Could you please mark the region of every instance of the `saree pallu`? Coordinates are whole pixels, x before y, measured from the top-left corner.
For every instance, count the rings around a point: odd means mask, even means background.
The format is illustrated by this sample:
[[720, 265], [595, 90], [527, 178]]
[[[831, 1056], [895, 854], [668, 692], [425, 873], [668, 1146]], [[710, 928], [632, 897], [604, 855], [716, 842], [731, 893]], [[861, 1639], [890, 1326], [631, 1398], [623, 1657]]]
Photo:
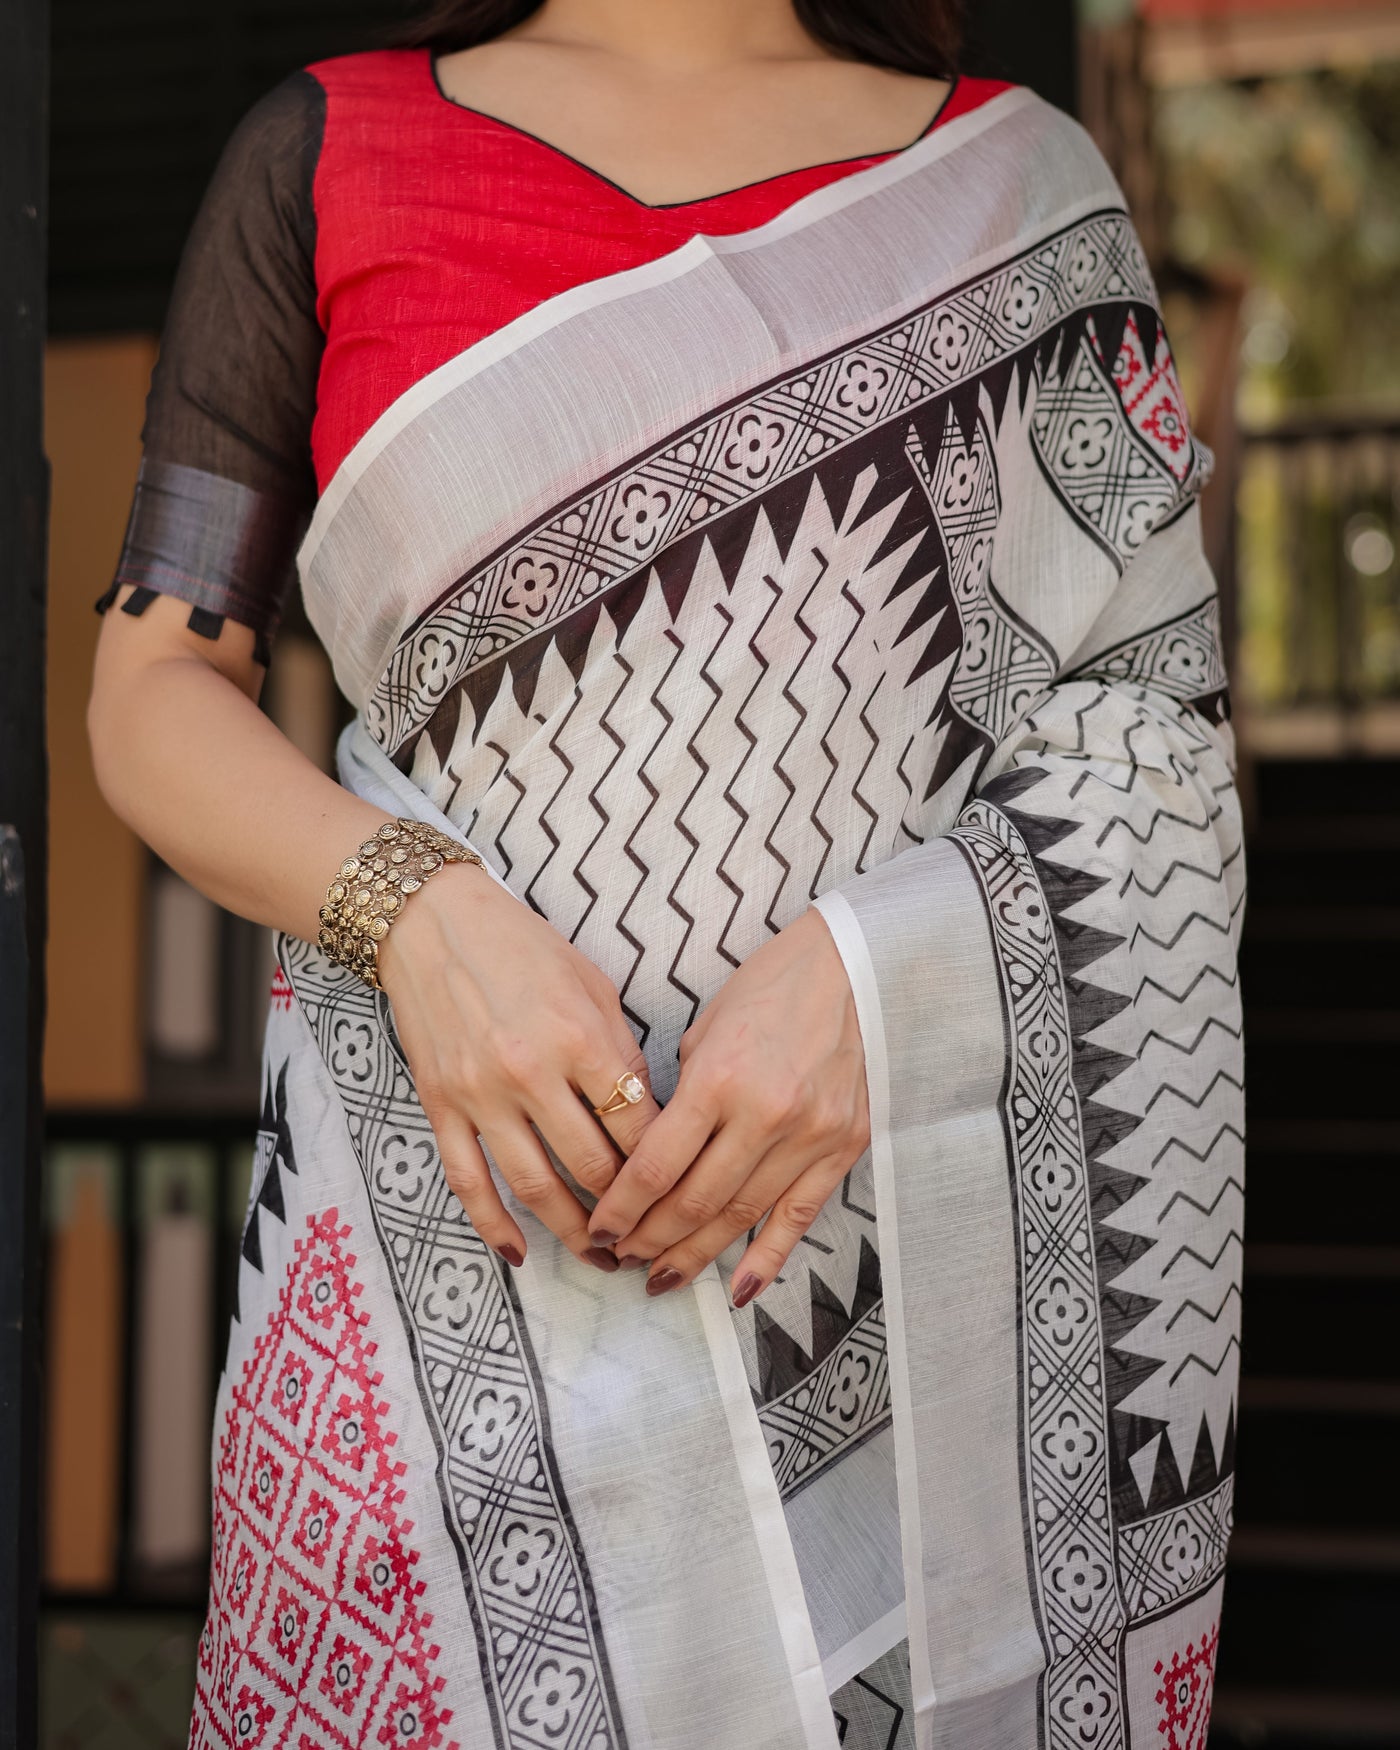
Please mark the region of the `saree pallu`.
[[1231, 1515], [1242, 1205], [1242, 1044], [1235, 953], [1244, 882], [1214, 590], [1196, 504], [1213, 458], [1190, 431], [1150, 275], [1117, 186], [1082, 128], [1023, 89], [1010, 90], [894, 158], [806, 198], [760, 231], [694, 240], [657, 263], [561, 295], [419, 382], [371, 429], [328, 486], [300, 557], [307, 607], [360, 714], [340, 746], [342, 781], [382, 807], [451, 829], [614, 980], [662, 1101], [675, 1089], [679, 1035], [746, 955], [815, 902], [851, 977], [867, 1058], [873, 1141], [768, 1292], [736, 1312], [723, 1287], [736, 1250], [687, 1290], [648, 1301], [636, 1276], [591, 1272], [515, 1205], [530, 1255], [513, 1273], [483, 1245], [448, 1190], [387, 1003], [294, 938], [279, 939], [257, 1164], [216, 1431], [213, 1583], [192, 1743], [583, 1750], [777, 1750], [906, 1745], [1008, 1750], [1204, 1745]]

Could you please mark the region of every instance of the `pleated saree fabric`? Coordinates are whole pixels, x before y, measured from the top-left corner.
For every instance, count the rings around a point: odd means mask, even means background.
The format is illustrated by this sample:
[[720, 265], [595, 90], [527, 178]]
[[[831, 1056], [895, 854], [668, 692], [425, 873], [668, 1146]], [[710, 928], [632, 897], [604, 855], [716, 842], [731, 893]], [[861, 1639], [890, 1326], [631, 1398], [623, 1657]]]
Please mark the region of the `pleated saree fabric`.
[[299, 557], [306, 607], [359, 714], [340, 744], [342, 781], [381, 806], [449, 829], [614, 979], [663, 1102], [676, 1086], [679, 1035], [749, 952], [816, 902], [851, 976], [867, 1058], [874, 1140], [774, 1286], [735, 1312], [723, 1260], [691, 1289], [648, 1300], [636, 1275], [591, 1272], [518, 1208], [530, 1255], [513, 1273], [483, 1245], [448, 1189], [387, 1004], [303, 942], [282, 937], [267, 1039], [264, 1121], [215, 1440], [215, 1562], [192, 1742], [557, 1750], [1069, 1750], [1204, 1746], [1231, 1512], [1242, 1196], [1242, 1061], [1235, 950], [1244, 883], [1215, 599], [1196, 503], [1213, 458], [1191, 434], [1151, 278], [1119, 190], [1085, 131], [1024, 88], [1005, 89], [900, 152], [805, 194], [759, 228], [709, 235], [553, 295], [421, 377], [376, 418], [324, 486]]

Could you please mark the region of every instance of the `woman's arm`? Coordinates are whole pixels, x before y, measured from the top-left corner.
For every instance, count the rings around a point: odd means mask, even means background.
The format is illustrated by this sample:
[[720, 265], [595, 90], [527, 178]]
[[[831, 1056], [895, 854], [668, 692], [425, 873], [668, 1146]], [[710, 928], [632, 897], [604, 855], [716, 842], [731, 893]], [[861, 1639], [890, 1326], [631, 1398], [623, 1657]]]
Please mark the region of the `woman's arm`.
[[217, 640], [204, 639], [187, 628], [188, 609], [173, 597], [157, 595], [139, 619], [114, 610], [106, 615], [100, 637], [87, 721], [98, 783], [113, 810], [170, 865], [208, 897], [243, 917], [315, 941], [320, 905], [339, 861], [383, 822], [383, 814], [330, 779], [289, 742], [256, 705], [265, 671], [253, 659], [253, 632], [229, 620]]
[[[380, 970], [419, 1095], [437, 1137], [447, 1177], [483, 1238], [513, 1264], [524, 1258], [525, 1236], [503, 1205], [477, 1139], [481, 1136], [517, 1197], [576, 1254], [607, 1270], [617, 1262], [590, 1242], [584, 1208], [555, 1170], [539, 1138], [544, 1136], [579, 1184], [602, 1192], [617, 1172], [618, 1152], [577, 1096], [602, 1104], [618, 1075], [645, 1066], [610, 982], [554, 929], [477, 868], [450, 864], [413, 897], [381, 946]], [[262, 677], [251, 630], [229, 620], [215, 641], [190, 631], [184, 603], [158, 595], [139, 618], [116, 611], [105, 616], [88, 716], [97, 779], [110, 805], [161, 857], [211, 899], [244, 917], [315, 941], [321, 902], [341, 860], [382, 823], [384, 815], [323, 774], [256, 707]], [[658, 1110], [649, 1099], [608, 1119], [610, 1135], [626, 1151]]]

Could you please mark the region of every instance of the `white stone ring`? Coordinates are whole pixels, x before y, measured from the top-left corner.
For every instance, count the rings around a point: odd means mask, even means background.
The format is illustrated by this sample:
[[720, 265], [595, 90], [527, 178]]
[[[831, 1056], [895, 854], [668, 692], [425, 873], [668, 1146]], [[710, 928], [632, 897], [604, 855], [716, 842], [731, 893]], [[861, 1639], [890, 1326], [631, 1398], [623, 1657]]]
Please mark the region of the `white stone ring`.
[[640, 1103], [646, 1096], [645, 1085], [637, 1073], [629, 1071], [617, 1078], [613, 1091], [604, 1104], [592, 1107], [596, 1116], [605, 1117]]

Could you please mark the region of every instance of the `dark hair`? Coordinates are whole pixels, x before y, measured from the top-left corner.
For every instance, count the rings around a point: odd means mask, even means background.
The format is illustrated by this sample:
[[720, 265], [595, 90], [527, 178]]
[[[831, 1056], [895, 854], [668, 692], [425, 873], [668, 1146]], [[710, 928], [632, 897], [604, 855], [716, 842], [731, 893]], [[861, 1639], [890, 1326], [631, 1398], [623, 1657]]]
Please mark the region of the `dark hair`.
[[[817, 40], [844, 57], [927, 77], [948, 78], [957, 72], [962, 40], [962, 0], [794, 0], [795, 11], [803, 27]], [[485, 43], [524, 21], [539, 10], [544, 0], [431, 0], [427, 10], [394, 38], [403, 46], [427, 47], [443, 54]]]

